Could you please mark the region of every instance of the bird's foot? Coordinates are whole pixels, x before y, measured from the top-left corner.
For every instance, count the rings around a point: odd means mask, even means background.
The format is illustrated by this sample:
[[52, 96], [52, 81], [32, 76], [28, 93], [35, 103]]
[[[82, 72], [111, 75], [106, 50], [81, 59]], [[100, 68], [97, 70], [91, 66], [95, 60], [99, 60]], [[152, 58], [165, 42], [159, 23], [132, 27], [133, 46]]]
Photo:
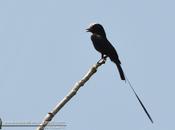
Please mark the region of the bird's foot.
[[108, 56], [104, 55], [106, 56], [104, 56], [96, 63], [103, 63], [101, 62], [105, 63], [106, 61]]
[[105, 54], [102, 58], [103, 60], [104, 58], [105, 62], [108, 56], [106, 55]]

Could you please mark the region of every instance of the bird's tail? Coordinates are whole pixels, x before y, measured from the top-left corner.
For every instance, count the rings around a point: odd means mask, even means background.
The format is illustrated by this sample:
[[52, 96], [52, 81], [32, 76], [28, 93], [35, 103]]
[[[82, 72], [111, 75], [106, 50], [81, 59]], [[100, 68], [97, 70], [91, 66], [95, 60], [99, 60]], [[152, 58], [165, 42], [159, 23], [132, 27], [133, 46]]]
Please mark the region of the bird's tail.
[[126, 80], [125, 77], [123, 70], [121, 67], [120, 63], [115, 63], [118, 69], [120, 76], [121, 80]]
[[121, 67], [120, 62], [121, 61], [116, 61], [118, 62], [114, 61], [118, 69], [121, 79], [126, 81], [126, 83], [127, 81], [130, 87], [134, 93], [137, 99], [145, 112], [152, 123], [153, 123], [153, 121], [150, 115], [143, 104], [136, 92], [133, 87], [126, 75]]
[[128, 83], [130, 87], [134, 93], [140, 104], [148, 117], [153, 124], [153, 121], [150, 115], [145, 107], [142, 102], [138, 95], [134, 89], [128, 78], [126, 76], [125, 74], [126, 80]]

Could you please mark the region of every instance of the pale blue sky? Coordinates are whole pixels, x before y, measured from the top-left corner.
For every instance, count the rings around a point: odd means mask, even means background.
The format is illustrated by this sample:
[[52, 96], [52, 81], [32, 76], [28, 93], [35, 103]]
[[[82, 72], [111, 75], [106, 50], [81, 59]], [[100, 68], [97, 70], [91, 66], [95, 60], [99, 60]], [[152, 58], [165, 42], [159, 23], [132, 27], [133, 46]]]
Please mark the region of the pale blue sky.
[[[108, 0], [104, 1], [100, 0], [90, 0], [86, 1], [78, 0], [71, 1], [65, 0], [30, 0], [26, 1], [22, 0], [1, 0], [0, 3], [0, 99], [1, 104], [0, 109], [0, 117], [5, 121], [33, 121], [40, 122], [43, 118], [68, 92], [72, 87], [76, 81], [80, 80], [90, 67], [99, 60], [100, 54], [95, 51], [90, 40], [90, 34], [85, 32], [85, 30], [91, 22], [98, 22], [102, 24], [106, 30], [107, 36], [118, 52], [124, 69], [146, 107], [150, 113], [155, 123], [151, 124], [129, 87], [124, 82], [120, 80], [118, 72], [115, 65], [108, 60], [106, 64], [99, 68], [99, 70], [78, 93], [60, 112], [53, 121], [66, 122], [67, 125], [66, 130], [104, 130], [108, 129], [125, 130], [131, 129], [134, 130], [175, 130], [175, 110], [175, 82], [174, 77], [175, 69], [174, 52], [175, 44], [175, 7], [174, 9], [175, 2], [171, 0]], [[2, 128], [5, 130], [12, 129], [12, 128]], [[26, 128], [31, 130], [34, 128]], [[20, 128], [13, 128], [15, 130]]]

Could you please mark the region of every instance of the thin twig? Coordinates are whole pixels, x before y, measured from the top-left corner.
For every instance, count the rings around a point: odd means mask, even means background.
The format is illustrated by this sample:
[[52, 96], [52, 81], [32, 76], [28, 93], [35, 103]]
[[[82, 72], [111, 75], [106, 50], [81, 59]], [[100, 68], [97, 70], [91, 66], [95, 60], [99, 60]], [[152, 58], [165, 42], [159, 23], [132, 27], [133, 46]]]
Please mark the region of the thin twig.
[[99, 66], [100, 66], [106, 62], [106, 58], [108, 57], [104, 57], [104, 58], [100, 60], [90, 68], [86, 75], [79, 81], [75, 83], [75, 84], [70, 92], [56, 105], [54, 109], [45, 116], [42, 122], [36, 130], [44, 130], [44, 129], [47, 125], [59, 111], [75, 94], [76, 96], [76, 94], [80, 87], [82, 87], [90, 78], [94, 73], [96, 73], [97, 70]]

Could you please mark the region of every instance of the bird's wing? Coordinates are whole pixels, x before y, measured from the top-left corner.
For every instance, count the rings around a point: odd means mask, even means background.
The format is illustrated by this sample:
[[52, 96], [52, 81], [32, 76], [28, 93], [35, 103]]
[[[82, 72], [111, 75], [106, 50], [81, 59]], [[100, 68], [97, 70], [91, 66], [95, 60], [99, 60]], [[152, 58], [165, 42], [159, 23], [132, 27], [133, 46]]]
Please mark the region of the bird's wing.
[[111, 60], [114, 61], [118, 62], [120, 65], [121, 63], [119, 59], [119, 57], [116, 50], [110, 42], [108, 41], [106, 45], [107, 51], [108, 49], [108, 54]]

